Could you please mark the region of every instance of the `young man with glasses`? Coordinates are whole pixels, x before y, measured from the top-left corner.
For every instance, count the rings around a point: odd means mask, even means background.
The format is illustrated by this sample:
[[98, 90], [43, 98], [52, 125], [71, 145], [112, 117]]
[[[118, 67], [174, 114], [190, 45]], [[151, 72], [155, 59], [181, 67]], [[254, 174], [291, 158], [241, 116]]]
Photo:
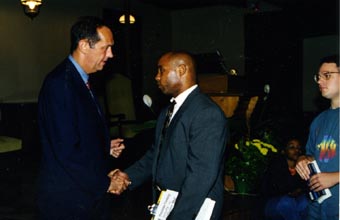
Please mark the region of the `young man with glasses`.
[[[329, 188], [332, 195], [321, 203], [314, 201], [310, 201], [308, 208], [308, 219], [323, 220], [339, 220], [339, 124], [340, 102], [340, 80], [339, 57], [338, 55], [334, 55], [323, 58], [321, 61], [319, 69], [319, 73], [313, 77], [319, 86], [320, 91], [323, 97], [330, 100], [330, 108], [324, 111], [314, 119], [310, 127], [310, 131], [308, 141], [306, 147], [306, 156], [301, 156], [298, 160], [296, 167], [297, 171], [302, 178], [307, 181], [310, 190], [317, 192]], [[310, 176], [310, 171], [307, 165], [314, 160], [317, 162], [321, 172]]]

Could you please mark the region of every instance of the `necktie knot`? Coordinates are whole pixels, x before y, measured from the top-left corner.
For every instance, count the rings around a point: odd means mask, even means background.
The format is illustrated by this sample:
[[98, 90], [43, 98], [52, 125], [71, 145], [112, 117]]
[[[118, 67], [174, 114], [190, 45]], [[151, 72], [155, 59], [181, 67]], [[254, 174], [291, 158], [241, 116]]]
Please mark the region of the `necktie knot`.
[[176, 103], [174, 99], [168, 107], [165, 120], [163, 128], [163, 134], [165, 133], [166, 127], [167, 129], [170, 124], [171, 118], [173, 114], [174, 107]]
[[86, 83], [86, 87], [90, 90], [91, 89], [90, 82], [88, 80]]
[[175, 100], [173, 100], [169, 106], [167, 112], [167, 118], [168, 116], [170, 121], [173, 113], [174, 107], [176, 104]]

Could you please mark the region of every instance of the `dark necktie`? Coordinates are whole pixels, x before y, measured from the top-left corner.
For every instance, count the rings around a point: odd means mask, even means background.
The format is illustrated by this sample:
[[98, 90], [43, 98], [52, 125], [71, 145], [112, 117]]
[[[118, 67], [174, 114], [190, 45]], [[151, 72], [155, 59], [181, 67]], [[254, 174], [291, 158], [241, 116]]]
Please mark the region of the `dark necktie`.
[[91, 87], [89, 81], [86, 82], [86, 87], [87, 87], [94, 102], [96, 106], [97, 110], [97, 112], [98, 112], [101, 117], [102, 115], [101, 110], [97, 101], [93, 94], [92, 89], [91, 91]]
[[[174, 107], [176, 103], [175, 100], [173, 100], [168, 107], [167, 111], [166, 116], [162, 130], [162, 131], [159, 144], [159, 150], [157, 156], [157, 166], [159, 165], [158, 164], [160, 156], [162, 150], [162, 146], [164, 139], [163, 141], [166, 131], [166, 130], [170, 124], [171, 118], [173, 114]], [[157, 172], [157, 167], [156, 168], [156, 174]]]
[[162, 131], [162, 135], [164, 135], [166, 130], [170, 124], [171, 118], [173, 113], [174, 107], [176, 103], [174, 99], [169, 106], [167, 110], [166, 117], [163, 127]]

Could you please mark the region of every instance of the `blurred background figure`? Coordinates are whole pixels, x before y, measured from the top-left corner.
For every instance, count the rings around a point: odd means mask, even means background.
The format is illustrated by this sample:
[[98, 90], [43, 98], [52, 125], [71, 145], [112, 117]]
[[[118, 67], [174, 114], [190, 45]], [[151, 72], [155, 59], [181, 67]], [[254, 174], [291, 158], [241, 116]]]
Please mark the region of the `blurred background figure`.
[[306, 191], [308, 189], [305, 181], [301, 179], [295, 169], [296, 162], [298, 158], [302, 153], [301, 144], [299, 140], [295, 138], [290, 138], [287, 142], [286, 146], [282, 149], [280, 154], [272, 159], [268, 167], [262, 191], [266, 198], [264, 214], [266, 219], [279, 219], [300, 220], [304, 219], [305, 211], [308, 203]]

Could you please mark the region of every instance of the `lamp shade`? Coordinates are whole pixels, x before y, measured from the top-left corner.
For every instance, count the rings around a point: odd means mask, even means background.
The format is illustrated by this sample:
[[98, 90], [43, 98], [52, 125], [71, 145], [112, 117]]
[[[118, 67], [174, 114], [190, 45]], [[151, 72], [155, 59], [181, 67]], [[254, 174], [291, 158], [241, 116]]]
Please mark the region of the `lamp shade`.
[[23, 9], [25, 14], [32, 19], [38, 15], [40, 10], [40, 6], [42, 5], [42, 0], [21, 0], [21, 5], [22, 3]]
[[[136, 22], [134, 21], [136, 21], [134, 16], [130, 14], [129, 17], [129, 23], [132, 24]], [[125, 16], [124, 13], [121, 17], [120, 15], [119, 21], [120, 23], [125, 24], [126, 20], [125, 22]]]

